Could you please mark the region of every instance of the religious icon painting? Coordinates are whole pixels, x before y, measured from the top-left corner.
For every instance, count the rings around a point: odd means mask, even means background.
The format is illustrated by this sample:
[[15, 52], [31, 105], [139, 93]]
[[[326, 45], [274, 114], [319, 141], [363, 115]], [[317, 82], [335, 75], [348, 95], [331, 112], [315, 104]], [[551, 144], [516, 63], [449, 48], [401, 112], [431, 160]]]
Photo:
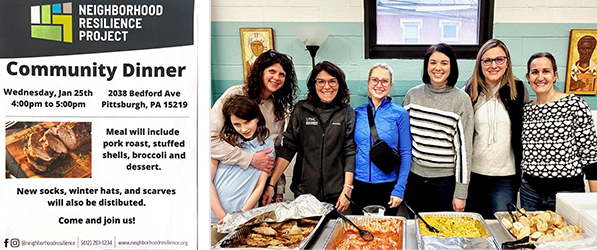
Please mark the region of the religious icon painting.
[[244, 77], [246, 80], [250, 68], [259, 55], [267, 50], [274, 49], [273, 30], [272, 28], [240, 28], [240, 32], [241, 48]]
[[597, 44], [597, 30], [573, 29], [570, 33], [570, 37], [565, 84], [565, 92], [568, 93], [583, 95], [596, 95], [597, 93], [596, 81], [597, 75], [597, 53], [594, 52]]

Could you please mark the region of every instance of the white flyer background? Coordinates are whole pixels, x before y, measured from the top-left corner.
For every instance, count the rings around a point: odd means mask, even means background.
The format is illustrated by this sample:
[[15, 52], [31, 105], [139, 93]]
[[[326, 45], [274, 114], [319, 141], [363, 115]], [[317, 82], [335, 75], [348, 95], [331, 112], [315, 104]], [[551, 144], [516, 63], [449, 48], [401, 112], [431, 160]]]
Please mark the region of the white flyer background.
[[[75, 246], [38, 245], [34, 248], [46, 247], [55, 249], [78, 248], [118, 248], [157, 249], [196, 248], [197, 228], [197, 140], [197, 53], [195, 45], [179, 47], [77, 55], [0, 59], [0, 79], [2, 90], [0, 116], [6, 121], [45, 122], [90, 122], [92, 126], [92, 140], [91, 145], [92, 171], [91, 178], [36, 178], [0, 179], [0, 237], [5, 248], [14, 239], [20, 240], [20, 247], [35, 247], [23, 245], [22, 241], [77, 241]], [[9, 63], [14, 70], [37, 65], [92, 66], [116, 67], [115, 77], [109, 81], [105, 76], [85, 77], [72, 77], [9, 75]], [[176, 67], [177, 77], [123, 77], [124, 64], [141, 66], [156, 67]], [[12, 95], [6, 94], [7, 89], [22, 90], [73, 91], [79, 90], [92, 95], [59, 97]], [[176, 153], [185, 159], [133, 159], [132, 151], [146, 153]], [[102, 199], [143, 201], [144, 206], [97, 206]], [[103, 101], [134, 103], [145, 102], [147, 109], [101, 107]], [[85, 202], [82, 206], [50, 206], [49, 202], [62, 199], [64, 203], [73, 200]], [[126, 170], [129, 163], [136, 165], [159, 165], [160, 170]], [[130, 97], [130, 91], [158, 91], [162, 96]], [[153, 147], [153, 143], [159, 141], [184, 143], [184, 147]], [[120, 151], [128, 154], [129, 158], [120, 159], [104, 158], [104, 153], [115, 153]], [[148, 130], [178, 131], [179, 135], [148, 135]], [[148, 141], [151, 147], [116, 146], [122, 143]], [[96, 190], [94, 194], [71, 194], [68, 190], [77, 188]], [[127, 129], [127, 135], [108, 135], [108, 129], [122, 130]], [[155, 193], [155, 189], [168, 190], [172, 194], [143, 194], [144, 189]], [[54, 190], [64, 189], [64, 194], [41, 194], [42, 189]], [[130, 135], [133, 129], [145, 129], [145, 135]], [[140, 190], [142, 194], [123, 194], [125, 189]], [[98, 240], [98, 245], [83, 245], [84, 240]], [[56, 101], [65, 101], [67, 108], [57, 107]], [[105, 194], [118, 188], [120, 194]], [[160, 107], [150, 107], [151, 102], [159, 103]], [[36, 190], [36, 194], [26, 194], [26, 190]], [[118, 90], [128, 95], [117, 97]], [[47, 107], [44, 102], [52, 102], [55, 106]], [[100, 223], [86, 223], [96, 218]], [[100, 245], [112, 240], [111, 246]], [[103, 148], [112, 141], [115, 146]], [[97, 201], [96, 206], [91, 206], [88, 202]], [[0, 156], [5, 157], [5, 150]]]

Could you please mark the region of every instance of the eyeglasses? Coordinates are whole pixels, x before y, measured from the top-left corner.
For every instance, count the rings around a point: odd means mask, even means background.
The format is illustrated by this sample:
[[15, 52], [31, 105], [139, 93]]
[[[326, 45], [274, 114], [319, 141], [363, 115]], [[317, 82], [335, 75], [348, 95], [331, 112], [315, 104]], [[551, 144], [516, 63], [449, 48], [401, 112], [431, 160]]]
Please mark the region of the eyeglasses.
[[507, 59], [508, 58], [504, 56], [500, 56], [493, 59], [485, 58], [481, 59], [482, 64], [486, 66], [490, 66], [494, 61], [497, 65], [501, 65], [505, 63]]
[[328, 81], [321, 79], [316, 79], [316, 81], [315, 82], [318, 87], [323, 87], [327, 83], [332, 87], [336, 87], [338, 86], [338, 82], [337, 79], [333, 78]]
[[370, 79], [369, 77], [369, 83], [374, 86], [375, 86], [380, 83], [385, 87], [389, 86], [391, 83], [392, 82], [388, 79], [379, 79], [375, 77], [371, 77]]

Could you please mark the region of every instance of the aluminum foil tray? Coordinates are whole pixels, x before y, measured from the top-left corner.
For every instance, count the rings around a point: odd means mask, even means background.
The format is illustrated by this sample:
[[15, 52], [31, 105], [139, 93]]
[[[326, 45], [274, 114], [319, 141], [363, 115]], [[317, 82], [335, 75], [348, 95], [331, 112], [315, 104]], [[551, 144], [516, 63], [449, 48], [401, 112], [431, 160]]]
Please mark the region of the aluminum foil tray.
[[[584, 233], [577, 234], [578, 239], [573, 239], [569, 236], [561, 235], [559, 240], [557, 239], [553, 241], [539, 243], [535, 243], [537, 249], [541, 249], [542, 247], [554, 249], [567, 249], [560, 246], [560, 245], [573, 246], [580, 249], [584, 247], [584, 245], [594, 246], [596, 240], [596, 236]], [[504, 211], [499, 211], [494, 213], [497, 220], [508, 237], [508, 241], [512, 241], [517, 240], [515, 236], [505, 227], [501, 220], [504, 218], [511, 221], [511, 217], [508, 212]], [[528, 215], [532, 214], [536, 211], [526, 211]], [[574, 225], [572, 223], [566, 222], [570, 225]]]
[[[504, 231], [506, 235], [508, 235], [510, 241], [516, 240], [516, 238], [505, 226], [502, 222], [501, 220], [504, 218], [511, 220], [511, 218], [508, 212], [504, 211], [502, 212], [495, 212], [494, 215], [497, 220], [501, 226]], [[526, 211], [528, 212], [526, 213], [532, 213], [530, 212]], [[515, 213], [517, 212], [512, 212]]]
[[[237, 248], [223, 247], [223, 243], [228, 242], [242, 242], [248, 236], [251, 231], [251, 226], [244, 226], [235, 231], [230, 233], [220, 240], [212, 249], [231, 249], [229, 250], [237, 249], [241, 249], [245, 250], [248, 249], [259, 249], [263, 250], [268, 248], [249, 247], [251, 248]], [[320, 227], [322, 227], [323, 222], [327, 220], [323, 218], [328, 215], [315, 218], [319, 220], [317, 224], [311, 233], [306, 237], [303, 240], [298, 247], [294, 248], [287, 248], [290, 249], [305, 249], [306, 246], [314, 236]], [[314, 216], [309, 218], [314, 220]]]
[[[353, 227], [339, 218], [334, 225], [331, 232], [327, 237], [324, 243], [325, 249], [334, 249], [335, 244], [342, 236], [347, 229]], [[354, 215], [345, 216], [357, 224], [362, 221], [371, 220], [380, 218], [397, 220], [398, 221], [402, 221], [402, 228], [400, 231], [402, 235], [402, 249], [406, 249], [406, 218], [399, 216], [393, 216], [369, 217], [361, 215], [360, 216]]]
[[[311, 194], [303, 194], [292, 201], [272, 203], [265, 206], [238, 213], [228, 214], [224, 217], [222, 225], [216, 225], [216, 228], [219, 233], [225, 233], [230, 232], [215, 245], [212, 249], [220, 249], [224, 248], [222, 243], [227, 242], [223, 245], [231, 245], [227, 243], [237, 243], [235, 245], [240, 245], [238, 242], [242, 243], [251, 231], [251, 226], [263, 222], [282, 222], [291, 219], [300, 219], [304, 218], [317, 219], [319, 220], [312, 232], [306, 237], [302, 241], [299, 246], [292, 249], [304, 249], [314, 235], [320, 233], [319, 229], [323, 223], [328, 221], [327, 216], [334, 208], [333, 204], [321, 202]], [[244, 249], [264, 249], [262, 248], [241, 248]], [[225, 249], [234, 249], [227, 246]]]
[[415, 222], [417, 243], [418, 249], [424, 249], [428, 250], [433, 249], [501, 249], [498, 242], [491, 234], [485, 221], [481, 215], [477, 213], [461, 212], [424, 212], [419, 214], [424, 218], [438, 216], [447, 217], [469, 217], [475, 220], [479, 220], [485, 229], [489, 236], [487, 237], [472, 238], [466, 237], [441, 237], [421, 235], [418, 219]]

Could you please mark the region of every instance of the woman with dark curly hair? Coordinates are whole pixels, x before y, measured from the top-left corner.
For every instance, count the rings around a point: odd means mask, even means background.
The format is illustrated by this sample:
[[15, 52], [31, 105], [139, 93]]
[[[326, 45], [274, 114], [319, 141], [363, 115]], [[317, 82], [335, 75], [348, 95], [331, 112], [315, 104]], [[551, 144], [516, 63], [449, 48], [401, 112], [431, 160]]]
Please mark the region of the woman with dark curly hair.
[[356, 148], [353, 137], [355, 121], [355, 112], [349, 104], [350, 95], [343, 71], [331, 62], [325, 61], [316, 65], [311, 72], [307, 83], [308, 91], [307, 99], [299, 102], [295, 105], [287, 128], [284, 134], [283, 145], [278, 152], [278, 156], [274, 171], [262, 199], [263, 204], [269, 204], [273, 195], [273, 186], [285, 170], [294, 156], [298, 153], [295, 164], [293, 178], [290, 188], [296, 197], [303, 194], [312, 194], [321, 201], [336, 204], [337, 209], [342, 212], [348, 208], [349, 202], [344, 195], [351, 197]]
[[[265, 118], [266, 126], [270, 132], [270, 137], [274, 142], [275, 147], [279, 147], [281, 143], [281, 136], [283, 132], [285, 119], [296, 97], [297, 85], [295, 72], [292, 60], [286, 55], [272, 49], [261, 54], [256, 60], [250, 70], [247, 78], [243, 85], [237, 85], [229, 87], [214, 104], [211, 110], [211, 157], [227, 164], [237, 165], [245, 169], [250, 165], [262, 171], [269, 173], [273, 167], [274, 157], [268, 156], [272, 150], [270, 149], [254, 153], [247, 152], [222, 140], [219, 135], [224, 123], [224, 117], [222, 113], [223, 104], [231, 97], [237, 95], [247, 96], [259, 103], [259, 107]], [[278, 193], [284, 193], [279, 188]]]

